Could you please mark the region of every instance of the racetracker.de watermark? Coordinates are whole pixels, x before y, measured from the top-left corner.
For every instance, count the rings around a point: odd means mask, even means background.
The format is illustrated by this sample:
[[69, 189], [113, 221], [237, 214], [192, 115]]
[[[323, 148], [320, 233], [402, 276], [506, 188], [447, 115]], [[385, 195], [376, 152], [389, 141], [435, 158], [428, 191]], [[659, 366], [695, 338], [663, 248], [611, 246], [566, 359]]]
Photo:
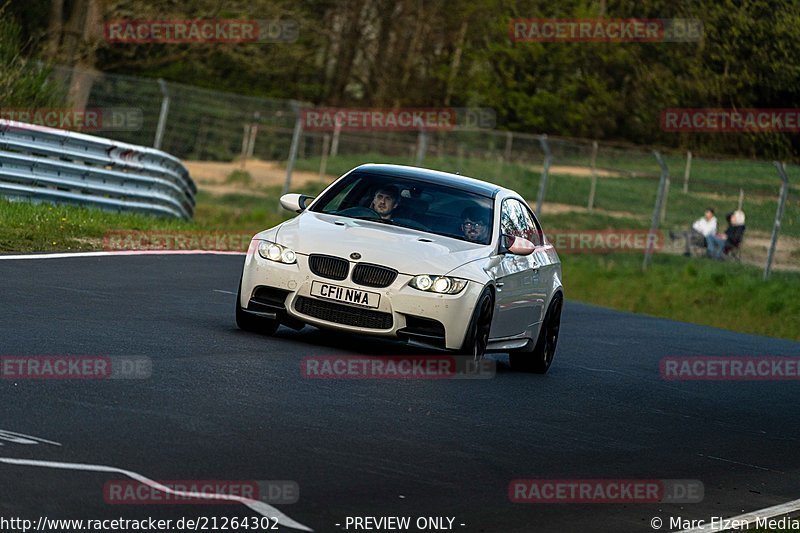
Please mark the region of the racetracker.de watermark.
[[120, 19], [107, 22], [104, 28], [105, 41], [112, 43], [146, 44], [159, 43], [171, 44], [188, 43], [293, 43], [299, 38], [299, 25], [296, 20], [290, 19], [257, 20], [253, 19], [164, 19], [160, 20]]
[[12, 121], [12, 129], [14, 122], [54, 128], [78, 131], [139, 131], [143, 124], [143, 114], [141, 108], [124, 107], [78, 108], [0, 108], [0, 119]]
[[251, 242], [252, 233], [221, 232], [163, 231], [136, 231], [115, 230], [106, 233], [103, 238], [103, 250], [108, 251], [161, 251], [185, 250], [246, 252]]
[[704, 496], [704, 486], [701, 481], [689, 479], [515, 479], [510, 482], [508, 489], [509, 500], [514, 503], [541, 504], [562, 503], [605, 504], [700, 503]]
[[617, 43], [632, 42], [697, 42], [703, 37], [702, 21], [695, 19], [650, 19], [640, 18], [618, 19], [586, 18], [565, 19], [559, 18], [520, 18], [509, 21], [509, 36], [513, 42], [613, 42]]
[[380, 108], [343, 108], [325, 107], [321, 108], [302, 109], [301, 114], [303, 129], [311, 131], [385, 131], [442, 131], [478, 129], [493, 129], [496, 125], [496, 112], [490, 108], [458, 108], [454, 107], [428, 108], [400, 108], [396, 109]]
[[145, 356], [98, 356], [78, 355], [18, 356], [0, 356], [0, 379], [13, 380], [31, 379], [36, 380], [95, 380], [118, 379], [147, 379], [151, 377], [152, 371], [152, 360]]
[[299, 500], [299, 486], [297, 482], [289, 480], [178, 480], [142, 482], [131, 480], [110, 480], [105, 483], [103, 490], [104, 501], [111, 505], [143, 504], [230, 504], [233, 497], [273, 504], [293, 504]]
[[669, 108], [661, 111], [660, 118], [661, 129], [666, 132], [730, 133], [745, 132], [772, 132], [795, 133], [800, 132], [800, 109], [755, 108], [735, 109], [713, 108]]
[[545, 234], [548, 240], [555, 248], [558, 253], [613, 253], [640, 252], [645, 250], [649, 247], [654, 251], [662, 250], [665, 242], [663, 233], [659, 231], [639, 230], [610, 229], [606, 230], [548, 230]]
[[496, 374], [496, 361], [489, 359], [483, 359], [476, 361], [470, 356], [435, 355], [427, 356], [383, 356], [333, 355], [331, 356], [309, 356], [301, 359], [301, 375], [308, 379], [419, 379], [423, 380], [450, 379], [487, 379], [494, 378]]
[[659, 370], [663, 379], [671, 381], [795, 381], [800, 380], [800, 357], [762, 356], [669, 356], [661, 359], [659, 363]]

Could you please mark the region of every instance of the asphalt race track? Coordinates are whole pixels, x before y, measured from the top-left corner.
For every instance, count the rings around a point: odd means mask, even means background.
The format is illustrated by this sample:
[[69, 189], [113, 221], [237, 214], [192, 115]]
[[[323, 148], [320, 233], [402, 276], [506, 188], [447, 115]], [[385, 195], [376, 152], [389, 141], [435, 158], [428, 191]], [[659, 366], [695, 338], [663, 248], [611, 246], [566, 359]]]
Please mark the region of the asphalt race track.
[[[455, 517], [453, 531], [498, 533], [584, 531], [652, 532], [650, 519], [728, 517], [800, 498], [800, 428], [797, 405], [799, 382], [664, 381], [659, 372], [659, 359], [670, 355], [800, 355], [800, 344], [625, 313], [569, 302], [569, 280], [565, 280], [567, 299], [556, 361], [547, 376], [512, 373], [501, 354], [494, 379], [456, 380], [312, 380], [301, 377], [300, 359], [310, 355], [431, 353], [397, 343], [336, 334], [307, 327], [299, 333], [282, 327], [274, 338], [237, 330], [233, 308], [243, 256], [167, 255], [0, 261], [0, 356], [61, 355], [144, 356], [152, 359], [152, 377], [138, 380], [0, 380], [2, 408], [0, 428], [61, 444], [0, 441], [0, 516], [97, 519], [258, 516], [242, 504], [186, 505], [108, 505], [102, 496], [105, 481], [123, 478], [118, 474], [8, 462], [8, 458], [117, 467], [157, 480], [294, 480], [300, 489], [298, 502], [274, 507], [317, 532], [344, 531], [347, 516]], [[705, 485], [704, 501], [692, 504], [520, 504], [509, 501], [509, 482], [518, 478], [559, 479], [697, 479]]]

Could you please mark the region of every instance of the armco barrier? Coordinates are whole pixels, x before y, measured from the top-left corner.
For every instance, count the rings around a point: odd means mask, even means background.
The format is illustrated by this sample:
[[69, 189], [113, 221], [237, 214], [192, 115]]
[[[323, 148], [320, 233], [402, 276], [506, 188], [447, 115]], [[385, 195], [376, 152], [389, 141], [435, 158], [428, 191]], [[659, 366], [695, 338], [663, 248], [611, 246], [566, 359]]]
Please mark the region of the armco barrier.
[[83, 205], [110, 210], [125, 210], [190, 219], [194, 212], [196, 186], [179, 159], [158, 150], [88, 135], [13, 121], [0, 119], [0, 195], [12, 198]]

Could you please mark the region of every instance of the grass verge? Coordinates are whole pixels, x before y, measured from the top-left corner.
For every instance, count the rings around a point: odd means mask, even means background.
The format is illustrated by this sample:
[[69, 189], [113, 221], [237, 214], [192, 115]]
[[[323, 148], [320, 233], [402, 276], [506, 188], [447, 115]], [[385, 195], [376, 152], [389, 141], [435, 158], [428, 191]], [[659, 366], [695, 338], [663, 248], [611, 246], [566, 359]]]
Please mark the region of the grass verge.
[[[132, 213], [118, 213], [67, 205], [31, 204], [27, 202], [13, 202], [0, 198], [0, 253], [23, 252], [53, 252], [102, 250], [103, 238], [108, 232], [125, 230], [138, 231], [173, 231], [177, 232], [204, 231], [227, 231], [253, 234], [273, 226], [292, 216], [289, 212], [277, 209], [281, 186], [259, 190], [267, 196], [240, 194], [212, 195], [202, 191], [198, 192], [194, 219], [190, 221], [156, 217]], [[327, 184], [310, 182], [294, 191], [309, 194], [316, 194]]]
[[642, 272], [642, 256], [638, 254], [620, 254], [601, 256], [561, 255], [566, 298], [626, 311], [673, 319], [742, 332], [800, 340], [800, 275], [774, 271], [767, 282], [763, 282], [760, 270], [746, 265], [716, 262], [702, 258], [693, 259], [657, 253], [648, 271]]

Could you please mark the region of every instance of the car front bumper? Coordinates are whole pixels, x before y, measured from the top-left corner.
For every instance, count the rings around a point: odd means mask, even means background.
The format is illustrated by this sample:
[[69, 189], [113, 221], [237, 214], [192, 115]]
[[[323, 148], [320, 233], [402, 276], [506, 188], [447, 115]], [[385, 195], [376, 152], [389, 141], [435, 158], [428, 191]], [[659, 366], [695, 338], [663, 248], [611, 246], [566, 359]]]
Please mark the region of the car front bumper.
[[[252, 247], [246, 258], [242, 277], [240, 307], [251, 312], [271, 314], [290, 323], [295, 322], [356, 333], [397, 338], [407, 338], [423, 344], [449, 349], [457, 349], [462, 346], [475, 306], [483, 288], [480, 284], [470, 281], [459, 294], [450, 295], [421, 291], [408, 285], [412, 275], [400, 273], [388, 287], [376, 288], [355, 284], [350, 277], [355, 263], [351, 261], [347, 278], [342, 281], [324, 278], [313, 273], [308, 264], [309, 256], [297, 253], [297, 263], [285, 264], [264, 259]], [[374, 309], [311, 295], [312, 285], [314, 281], [340, 287], [379, 294], [378, 305]], [[429, 271], [414, 274], [431, 274]]]

